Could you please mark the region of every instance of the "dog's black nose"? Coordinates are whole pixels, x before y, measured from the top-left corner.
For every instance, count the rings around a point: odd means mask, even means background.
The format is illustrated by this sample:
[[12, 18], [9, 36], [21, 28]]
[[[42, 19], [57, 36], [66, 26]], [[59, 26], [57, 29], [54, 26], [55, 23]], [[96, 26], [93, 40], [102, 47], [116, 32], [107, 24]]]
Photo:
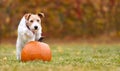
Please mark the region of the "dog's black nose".
[[37, 28], [38, 30], [38, 26], [34, 26], [35, 31]]

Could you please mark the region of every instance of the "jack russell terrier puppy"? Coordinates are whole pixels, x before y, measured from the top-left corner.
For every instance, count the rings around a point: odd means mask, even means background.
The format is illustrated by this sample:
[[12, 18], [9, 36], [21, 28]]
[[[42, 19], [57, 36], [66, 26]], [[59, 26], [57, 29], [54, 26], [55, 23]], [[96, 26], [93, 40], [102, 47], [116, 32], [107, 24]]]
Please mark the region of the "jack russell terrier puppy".
[[41, 19], [43, 16], [44, 18], [44, 14], [42, 13], [35, 14], [27, 13], [29, 14], [25, 14], [22, 18], [18, 26], [18, 35], [16, 43], [16, 50], [17, 60], [21, 60], [21, 51], [25, 44], [30, 41], [41, 41], [43, 39], [41, 35], [42, 34]]

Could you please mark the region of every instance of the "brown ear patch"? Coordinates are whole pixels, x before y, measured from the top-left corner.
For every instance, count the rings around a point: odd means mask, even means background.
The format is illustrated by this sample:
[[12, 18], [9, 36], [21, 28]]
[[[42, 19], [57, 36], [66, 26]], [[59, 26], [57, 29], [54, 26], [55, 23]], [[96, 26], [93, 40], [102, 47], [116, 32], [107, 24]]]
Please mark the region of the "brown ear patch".
[[38, 16], [41, 18], [45, 17], [44, 14], [45, 13], [38, 13]]
[[25, 19], [28, 20], [29, 20], [29, 19], [31, 15], [31, 13], [27, 13], [29, 14], [25, 14]]

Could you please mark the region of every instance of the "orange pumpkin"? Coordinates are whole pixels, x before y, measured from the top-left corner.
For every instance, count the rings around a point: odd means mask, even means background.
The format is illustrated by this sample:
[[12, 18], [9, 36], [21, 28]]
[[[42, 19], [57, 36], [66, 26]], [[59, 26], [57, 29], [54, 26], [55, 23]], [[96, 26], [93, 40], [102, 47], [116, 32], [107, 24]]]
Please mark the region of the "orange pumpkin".
[[51, 51], [48, 44], [42, 42], [32, 41], [30, 42], [29, 42], [26, 44], [22, 50], [21, 55], [21, 60], [24, 61], [28, 61], [37, 60], [50, 61], [52, 56]]

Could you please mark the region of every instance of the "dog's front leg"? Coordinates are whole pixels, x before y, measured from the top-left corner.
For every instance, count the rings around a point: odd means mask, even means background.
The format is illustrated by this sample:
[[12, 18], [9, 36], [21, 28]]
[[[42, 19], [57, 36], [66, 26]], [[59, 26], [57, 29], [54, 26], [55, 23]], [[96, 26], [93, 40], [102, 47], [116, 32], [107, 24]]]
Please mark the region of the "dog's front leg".
[[25, 33], [26, 38], [34, 40], [35, 36], [32, 31], [31, 31], [27, 29]]
[[43, 39], [43, 37], [41, 35], [41, 31], [40, 30], [36, 32], [35, 35], [35, 40], [38, 41], [42, 41]]
[[[27, 28], [22, 28], [21, 26], [18, 30], [18, 35], [22, 38], [20, 39], [24, 39], [21, 41], [27, 41], [25, 40], [30, 39], [34, 37], [35, 39], [35, 36], [32, 31]], [[21, 31], [21, 29], [22, 29], [22, 30]]]

